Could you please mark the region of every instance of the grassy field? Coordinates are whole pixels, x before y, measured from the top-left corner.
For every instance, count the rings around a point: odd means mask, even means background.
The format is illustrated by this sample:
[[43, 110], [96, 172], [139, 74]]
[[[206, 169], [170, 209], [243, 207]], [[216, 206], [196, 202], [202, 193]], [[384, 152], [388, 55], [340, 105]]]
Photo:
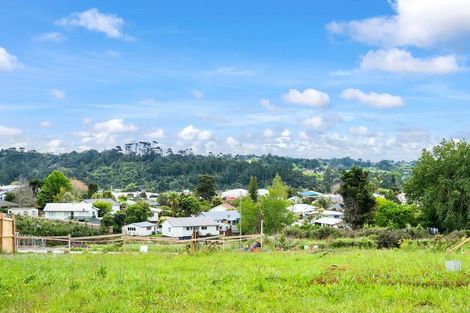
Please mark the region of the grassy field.
[[[449, 256], [439, 252], [390, 250], [372, 250], [338, 250], [324, 255], [305, 252], [281, 252], [253, 253], [233, 252], [199, 253], [195, 255], [162, 253], [134, 254], [30, 255], [0, 256], [0, 311], [5, 312], [466, 312], [470, 312], [470, 254], [460, 254]], [[444, 260], [451, 258], [463, 260], [463, 271], [450, 273], [445, 271]]]

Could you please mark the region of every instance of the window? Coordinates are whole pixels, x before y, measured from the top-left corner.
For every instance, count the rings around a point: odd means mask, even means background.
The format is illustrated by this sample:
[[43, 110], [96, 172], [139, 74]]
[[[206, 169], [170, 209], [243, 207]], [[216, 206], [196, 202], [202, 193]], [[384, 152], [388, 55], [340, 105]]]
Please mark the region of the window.
[[201, 229], [203, 230], [207, 230], [207, 226], [202, 226]]
[[187, 232], [188, 231], [191, 230], [192, 227], [186, 227]]
[[36, 216], [36, 211], [32, 211], [31, 214], [32, 216]]
[[168, 227], [168, 232], [171, 232], [171, 227]]
[[152, 227], [147, 227], [147, 230], [152, 230]]
[[27, 216], [28, 215], [28, 211], [23, 211], [23, 215]]
[[128, 231], [134, 231], [137, 229], [134, 227], [128, 227]]

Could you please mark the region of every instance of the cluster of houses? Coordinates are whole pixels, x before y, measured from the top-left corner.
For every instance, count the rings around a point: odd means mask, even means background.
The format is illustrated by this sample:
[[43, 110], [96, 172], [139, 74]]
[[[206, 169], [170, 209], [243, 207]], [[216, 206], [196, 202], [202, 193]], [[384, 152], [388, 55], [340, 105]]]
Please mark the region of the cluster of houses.
[[[145, 236], [160, 233], [164, 236], [178, 238], [189, 238], [196, 232], [200, 236], [206, 236], [222, 234], [237, 234], [240, 220], [240, 214], [235, 207], [230, 204], [233, 200], [249, 195], [246, 189], [233, 189], [222, 192], [221, 196], [226, 202], [196, 216], [180, 218], [171, 217], [158, 224], [162, 210], [157, 202], [159, 194], [147, 193], [147, 201], [150, 205], [152, 213], [148, 220], [123, 226], [122, 233], [132, 236]], [[297, 221], [293, 224], [301, 224], [308, 223], [333, 227], [344, 227], [343, 217], [342, 196], [335, 194], [323, 194], [313, 191], [305, 191], [289, 199], [293, 203], [287, 209], [297, 216]], [[98, 216], [98, 210], [94, 205], [97, 201], [111, 203], [112, 213], [118, 212], [121, 208], [120, 203], [110, 198], [103, 199], [86, 199], [77, 203], [48, 203], [40, 213], [37, 208], [21, 208], [12, 203], [0, 199], [0, 208], [8, 208], [9, 213], [36, 217], [40, 216], [47, 219], [67, 221], [72, 220], [98, 224], [102, 221]], [[139, 197], [140, 192], [131, 193], [115, 190], [112, 195], [117, 198], [126, 196], [129, 205], [133, 203], [132, 196]], [[321, 209], [309, 204], [320, 197], [329, 199], [330, 206], [326, 209]], [[269, 191], [265, 189], [258, 189], [258, 196], [267, 195]], [[0, 191], [10, 192], [14, 186], [2, 186]]]

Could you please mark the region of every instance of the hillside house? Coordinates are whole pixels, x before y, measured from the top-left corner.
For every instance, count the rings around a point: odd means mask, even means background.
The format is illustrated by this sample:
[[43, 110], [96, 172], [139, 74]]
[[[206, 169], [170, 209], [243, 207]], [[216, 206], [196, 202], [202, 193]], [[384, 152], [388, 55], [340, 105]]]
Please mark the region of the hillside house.
[[49, 219], [64, 220], [68, 220], [87, 221], [96, 223], [100, 223], [98, 219], [97, 221], [98, 211], [91, 203], [86, 203], [83, 202], [79, 203], [47, 203], [44, 209], [45, 218]]
[[13, 207], [9, 209], [8, 208], [8, 213], [16, 215], [20, 215], [34, 217], [38, 217], [38, 215], [39, 213], [37, 208], [33, 208], [29, 207], [27, 208]]
[[198, 216], [207, 218], [213, 220], [219, 224], [219, 232], [221, 231], [225, 232], [230, 231], [230, 233], [238, 233], [239, 231], [237, 225], [240, 220], [240, 213], [236, 210], [228, 210], [230, 211], [207, 212], [203, 212]]
[[184, 217], [180, 218], [169, 218], [164, 222], [162, 224], [162, 235], [164, 236], [183, 239], [186, 238], [191, 238], [194, 230], [198, 233], [199, 237], [210, 236], [219, 234], [219, 227], [218, 223], [213, 220], [203, 217]]
[[156, 233], [156, 225], [152, 223], [148, 222], [137, 222], [139, 223], [134, 223], [126, 225], [122, 227], [122, 233], [123, 235], [132, 236], [148, 236], [152, 235]]

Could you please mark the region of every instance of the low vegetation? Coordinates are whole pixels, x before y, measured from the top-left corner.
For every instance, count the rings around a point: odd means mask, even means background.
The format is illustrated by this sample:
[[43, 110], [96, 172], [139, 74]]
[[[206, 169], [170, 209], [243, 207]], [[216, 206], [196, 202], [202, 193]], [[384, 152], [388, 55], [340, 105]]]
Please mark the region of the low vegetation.
[[[450, 255], [422, 250], [402, 250], [340, 249], [327, 254], [302, 252], [282, 252], [246, 253], [237, 252], [185, 254], [163, 253], [136, 254], [26, 255], [0, 257], [0, 312], [244, 312], [470, 312], [470, 270], [466, 264], [470, 264], [470, 255]], [[445, 270], [444, 259], [457, 258], [463, 261], [463, 271], [450, 273]]]

